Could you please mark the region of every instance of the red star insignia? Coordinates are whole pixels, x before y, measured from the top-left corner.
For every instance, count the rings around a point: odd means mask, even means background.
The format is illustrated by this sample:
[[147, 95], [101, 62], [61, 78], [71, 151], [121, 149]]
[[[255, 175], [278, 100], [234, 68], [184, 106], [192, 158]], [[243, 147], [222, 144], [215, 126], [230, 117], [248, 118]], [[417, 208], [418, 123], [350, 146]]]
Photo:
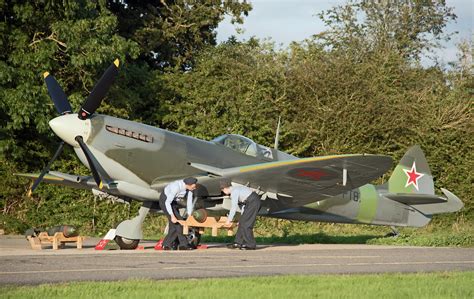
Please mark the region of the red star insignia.
[[414, 161], [411, 170], [409, 170], [403, 169], [408, 178], [407, 182], [406, 183], [405, 188], [409, 186], [410, 184], [414, 186], [415, 187], [417, 191], [419, 191], [418, 182], [419, 179], [425, 175], [422, 173], [418, 173], [416, 170], [416, 165]]

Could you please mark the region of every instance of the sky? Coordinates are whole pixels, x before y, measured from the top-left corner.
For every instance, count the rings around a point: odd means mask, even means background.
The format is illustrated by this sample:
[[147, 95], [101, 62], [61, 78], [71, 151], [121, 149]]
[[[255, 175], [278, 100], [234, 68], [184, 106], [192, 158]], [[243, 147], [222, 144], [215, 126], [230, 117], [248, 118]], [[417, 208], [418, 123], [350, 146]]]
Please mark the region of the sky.
[[[323, 10], [327, 10], [336, 5], [345, 3], [345, 0], [249, 0], [253, 8], [245, 19], [243, 25], [234, 25], [230, 24], [230, 18], [226, 18], [219, 26], [217, 30], [218, 33], [217, 38], [218, 42], [224, 41], [233, 34], [240, 40], [246, 40], [253, 36], [260, 38], [260, 39], [269, 38], [277, 44], [283, 47], [288, 45], [293, 41], [301, 41], [315, 34], [325, 30], [324, 23], [315, 15]], [[447, 5], [454, 7], [454, 11], [458, 18], [455, 22], [451, 22], [447, 27], [445, 32], [460, 32], [449, 42], [444, 44], [444, 49], [440, 49], [436, 54], [442, 63], [446, 63], [456, 60], [457, 49], [456, 44], [463, 39], [468, 39], [473, 36], [474, 20], [474, 0], [447, 0]], [[236, 28], [242, 28], [244, 33], [240, 34], [237, 33]]]

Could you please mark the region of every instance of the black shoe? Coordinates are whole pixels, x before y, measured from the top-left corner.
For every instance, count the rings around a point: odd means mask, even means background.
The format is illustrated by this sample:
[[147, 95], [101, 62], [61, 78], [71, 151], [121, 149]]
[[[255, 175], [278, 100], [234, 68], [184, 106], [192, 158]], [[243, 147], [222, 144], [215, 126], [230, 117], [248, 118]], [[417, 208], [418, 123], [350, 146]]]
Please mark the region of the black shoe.
[[230, 249], [237, 249], [241, 248], [241, 245], [237, 243], [230, 243], [232, 244], [227, 244], [227, 248]]
[[162, 250], [176, 250], [176, 248], [168, 246], [164, 246], [163, 245]]
[[184, 250], [193, 250], [193, 248], [189, 246], [178, 246], [178, 249], [179, 251]]
[[240, 250], [256, 250], [256, 247], [249, 247], [246, 245], [242, 245], [241, 247], [240, 245]]

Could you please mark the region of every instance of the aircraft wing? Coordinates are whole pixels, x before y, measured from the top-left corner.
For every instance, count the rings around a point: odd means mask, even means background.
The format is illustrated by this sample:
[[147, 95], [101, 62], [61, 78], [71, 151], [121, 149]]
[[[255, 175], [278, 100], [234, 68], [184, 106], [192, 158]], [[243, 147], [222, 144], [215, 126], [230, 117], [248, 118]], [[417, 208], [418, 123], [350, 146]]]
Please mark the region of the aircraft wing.
[[[84, 176], [72, 175], [54, 171], [51, 171], [45, 175], [42, 182], [58, 185], [66, 186], [74, 188], [83, 189], [91, 189], [96, 187], [94, 180], [91, 176]], [[13, 175], [15, 175], [28, 178], [34, 180], [38, 178], [41, 173], [17, 173]]]
[[375, 155], [338, 155], [336, 156], [326, 156], [284, 161], [271, 162], [231, 168], [221, 169], [206, 165], [195, 163], [189, 163], [192, 167], [202, 170], [213, 176], [229, 178], [234, 182], [279, 195], [280, 206], [288, 208], [300, 206], [340, 194], [366, 184], [379, 177], [391, 168], [392, 160], [389, 156]]
[[[54, 171], [51, 171], [43, 177], [43, 182], [81, 189], [93, 189], [100, 190], [114, 196], [124, 199], [134, 199], [140, 201], [158, 201], [160, 193], [155, 189], [141, 186], [124, 181], [116, 180], [118, 181], [112, 181], [106, 189], [99, 189], [93, 177], [91, 176], [84, 176], [72, 175]], [[41, 174], [37, 173], [18, 173], [14, 175], [30, 178], [34, 180]], [[165, 186], [156, 185], [157, 188], [162, 188]]]

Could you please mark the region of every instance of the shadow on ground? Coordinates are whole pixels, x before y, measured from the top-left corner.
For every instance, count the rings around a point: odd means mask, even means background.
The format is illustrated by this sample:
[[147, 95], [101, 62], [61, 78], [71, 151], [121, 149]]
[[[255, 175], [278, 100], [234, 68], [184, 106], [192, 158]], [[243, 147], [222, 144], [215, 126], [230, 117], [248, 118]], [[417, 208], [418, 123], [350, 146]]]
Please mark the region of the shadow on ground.
[[[367, 244], [369, 240], [385, 237], [382, 235], [329, 235], [322, 233], [317, 233], [315, 234], [300, 234], [284, 236], [256, 237], [256, 240], [258, 244], [330, 244]], [[208, 236], [203, 236], [201, 241], [205, 243], [208, 242], [229, 243], [234, 240], [234, 237], [220, 236], [216, 237]]]

